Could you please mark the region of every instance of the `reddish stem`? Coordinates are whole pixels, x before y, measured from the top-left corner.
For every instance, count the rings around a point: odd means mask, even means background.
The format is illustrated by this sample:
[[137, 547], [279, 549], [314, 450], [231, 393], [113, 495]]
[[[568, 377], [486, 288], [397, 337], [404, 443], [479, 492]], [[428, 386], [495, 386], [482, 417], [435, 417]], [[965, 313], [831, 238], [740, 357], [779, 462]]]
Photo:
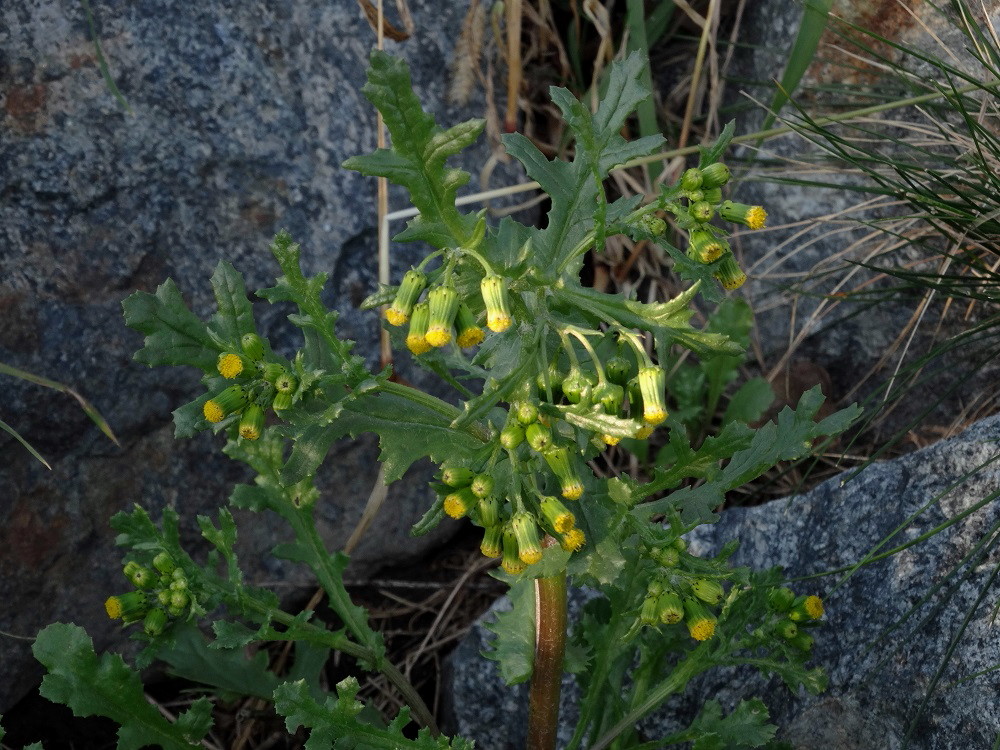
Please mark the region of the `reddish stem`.
[[559, 702], [565, 647], [567, 620], [567, 575], [563, 572], [555, 576], [535, 579], [535, 594], [536, 644], [530, 693], [527, 750], [555, 750], [558, 722]]

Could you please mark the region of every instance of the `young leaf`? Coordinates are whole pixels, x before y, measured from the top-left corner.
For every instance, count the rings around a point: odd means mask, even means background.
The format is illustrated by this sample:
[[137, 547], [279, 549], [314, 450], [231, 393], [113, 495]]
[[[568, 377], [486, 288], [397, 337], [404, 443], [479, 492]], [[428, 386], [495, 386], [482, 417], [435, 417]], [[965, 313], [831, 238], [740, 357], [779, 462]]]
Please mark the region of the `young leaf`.
[[724, 413], [722, 423], [726, 424], [733, 421], [749, 424], [761, 418], [774, 401], [774, 392], [767, 380], [759, 377], [750, 379], [739, 388], [733, 395]]
[[197, 628], [191, 625], [175, 626], [173, 642], [158, 651], [157, 657], [168, 664], [170, 674], [214, 688], [223, 700], [230, 701], [242, 696], [255, 696], [269, 701], [279, 682], [278, 678], [268, 670], [268, 660], [266, 651], [260, 651], [248, 658], [242, 648], [234, 649], [212, 648]]
[[415, 740], [403, 735], [403, 729], [409, 722], [409, 710], [405, 707], [387, 727], [376, 726], [365, 721], [363, 704], [355, 698], [360, 686], [355, 678], [348, 677], [336, 685], [337, 698], [330, 697], [322, 704], [318, 703], [310, 693], [305, 680], [283, 683], [274, 692], [275, 711], [284, 717], [287, 730], [292, 734], [300, 726], [307, 728], [311, 734], [305, 744], [306, 750], [323, 750], [352, 747], [390, 748], [402, 750], [473, 750], [473, 744], [460, 738], [450, 741], [444, 736], [433, 738], [427, 728], [420, 729]]
[[754, 748], [766, 746], [774, 738], [777, 728], [768, 722], [769, 713], [765, 704], [760, 700], [755, 698], [740, 702], [728, 716], [723, 716], [721, 705], [715, 700], [706, 701], [700, 712], [688, 729], [663, 739], [663, 744], [674, 744], [693, 741], [692, 750], [736, 750], [740, 748]]
[[211, 277], [211, 281], [218, 309], [209, 321], [209, 328], [220, 338], [235, 348], [239, 347], [241, 338], [244, 334], [256, 332], [252, 309], [248, 299], [243, 277], [228, 261], [220, 261]]
[[221, 348], [211, 337], [205, 324], [189, 310], [174, 282], [170, 278], [158, 287], [155, 294], [144, 292], [135, 292], [122, 302], [126, 325], [146, 335], [143, 348], [136, 352], [134, 359], [151, 367], [161, 365], [189, 365], [197, 367], [207, 373], [215, 373], [218, 356]]
[[198, 699], [175, 723], [170, 723], [146, 700], [141, 679], [117, 654], [105, 654], [100, 657], [94, 652], [92, 641], [82, 628], [72, 624], [54, 623], [39, 633], [32, 647], [33, 654], [48, 670], [40, 689], [41, 696], [70, 707], [77, 716], [106, 716], [121, 725], [118, 735], [118, 750], [137, 750], [148, 745], [154, 745], [170, 750], [190, 750], [197, 747], [211, 726], [211, 703], [205, 698]]
[[493, 650], [481, 653], [485, 658], [498, 662], [501, 675], [507, 685], [519, 684], [530, 679], [533, 669], [535, 642], [535, 608], [534, 581], [530, 579], [522, 579], [513, 584], [508, 593], [512, 606], [510, 610], [497, 613], [495, 622], [485, 622], [485, 627], [497, 636], [488, 643]]
[[364, 94], [382, 115], [392, 140], [392, 150], [380, 149], [371, 154], [347, 159], [342, 166], [370, 176], [381, 176], [408, 189], [412, 203], [421, 213], [396, 240], [421, 240], [438, 247], [464, 245], [470, 239], [477, 220], [474, 214], [460, 214], [455, 207], [456, 190], [468, 181], [470, 175], [462, 170], [445, 168], [446, 159], [469, 146], [477, 139], [485, 124], [484, 120], [472, 120], [443, 131], [435, 125], [433, 117], [424, 111], [412, 90], [409, 70], [405, 62], [377, 50], [372, 52]]

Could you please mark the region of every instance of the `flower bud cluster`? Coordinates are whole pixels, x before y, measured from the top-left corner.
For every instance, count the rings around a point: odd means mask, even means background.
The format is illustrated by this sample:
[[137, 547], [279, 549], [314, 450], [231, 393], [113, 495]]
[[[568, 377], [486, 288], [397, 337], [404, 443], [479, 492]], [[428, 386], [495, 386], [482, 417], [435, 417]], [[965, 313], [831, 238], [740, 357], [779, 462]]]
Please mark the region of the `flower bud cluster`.
[[142, 621], [145, 633], [150, 636], [159, 636], [171, 621], [185, 616], [189, 613], [192, 600], [187, 578], [168, 553], [160, 552], [153, 558], [151, 567], [144, 566], [135, 561], [128, 561], [122, 570], [125, 576], [137, 589], [109, 597], [105, 602], [106, 612], [111, 619], [121, 619], [126, 625]]
[[238, 430], [240, 437], [249, 440], [259, 439], [264, 427], [265, 411], [269, 406], [278, 414], [291, 406], [299, 381], [281, 364], [264, 361], [264, 342], [257, 334], [249, 333], [241, 338], [241, 353], [229, 351], [220, 354], [216, 368], [222, 377], [236, 382], [210, 397], [203, 405], [203, 416], [209, 423], [216, 424], [230, 418], [239, 417]]
[[804, 652], [809, 652], [814, 642], [813, 638], [805, 629], [815, 627], [823, 616], [824, 610], [822, 599], [815, 595], [797, 595], [790, 589], [782, 587], [773, 589], [768, 593], [768, 603], [772, 616], [761, 631], [771, 631], [794, 648]]
[[717, 620], [716, 611], [725, 597], [724, 576], [710, 572], [710, 568], [701, 560], [687, 551], [686, 544], [680, 537], [669, 545], [653, 548], [648, 555], [662, 567], [647, 585], [647, 592], [639, 611], [639, 624], [643, 626], [678, 625], [683, 621], [691, 637], [701, 642], [714, 636]]
[[[405, 274], [392, 303], [386, 310], [385, 316], [390, 325], [399, 326], [409, 323], [405, 344], [414, 355], [421, 355], [434, 348], [445, 347], [454, 340], [460, 348], [469, 348], [482, 344], [486, 335], [466, 301], [462, 300], [456, 288], [447, 282], [427, 289], [429, 280], [421, 270], [412, 269]], [[486, 325], [493, 332], [500, 333], [508, 330], [513, 322], [505, 279], [489, 272], [479, 284], [486, 315]], [[426, 299], [420, 301], [426, 288]]]
[[439, 491], [444, 494], [442, 506], [445, 513], [454, 519], [467, 518], [485, 530], [480, 549], [486, 557], [502, 557], [501, 567], [508, 573], [516, 575], [542, 559], [542, 538], [547, 534], [558, 540], [565, 550], [575, 551], [583, 547], [586, 541], [584, 532], [576, 527], [575, 515], [555, 496], [541, 496], [536, 503], [509, 502], [495, 494], [495, 483], [492, 474], [457, 466], [443, 468], [440, 474], [441, 485]]
[[728, 233], [709, 222], [717, 215], [726, 221], [744, 226], [752, 230], [762, 229], [766, 224], [767, 214], [763, 207], [746, 205], [723, 199], [721, 188], [729, 182], [731, 175], [729, 168], [720, 161], [701, 168], [690, 168], [682, 176], [680, 186], [685, 204], [671, 204], [667, 207], [674, 213], [681, 228], [689, 231], [689, 240], [686, 254], [692, 260], [703, 265], [712, 265], [713, 276], [728, 290], [738, 289], [746, 280], [746, 275], [739, 266], [725, 237]]

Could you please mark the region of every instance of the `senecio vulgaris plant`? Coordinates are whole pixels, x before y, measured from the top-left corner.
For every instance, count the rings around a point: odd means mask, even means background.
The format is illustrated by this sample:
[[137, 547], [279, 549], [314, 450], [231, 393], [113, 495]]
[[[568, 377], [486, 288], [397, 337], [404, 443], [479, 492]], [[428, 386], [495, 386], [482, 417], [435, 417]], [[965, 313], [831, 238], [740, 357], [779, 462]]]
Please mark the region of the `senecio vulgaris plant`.
[[[422, 535], [449, 516], [482, 527], [482, 554], [499, 559], [514, 607], [497, 619], [492, 654], [508, 684], [531, 680], [528, 747], [555, 747], [559, 688], [563, 670], [575, 673], [580, 687], [579, 721], [566, 747], [637, 746], [636, 722], [700, 673], [717, 666], [745, 664], [780, 676], [790, 688], [823, 689], [823, 673], [805, 666], [823, 608], [817, 596], [784, 588], [779, 570], [757, 571], [728, 565], [735, 541], [714, 557], [692, 555], [683, 534], [712, 520], [725, 494], [782, 461], [806, 455], [814, 438], [841, 432], [857, 414], [853, 408], [814, 422], [823, 395], [815, 389], [757, 430], [731, 418], [716, 435], [696, 440], [672, 414], [671, 379], [686, 351], [709, 363], [742, 353], [733, 337], [690, 325], [695, 294], [716, 301], [746, 280], [715, 217], [753, 229], [764, 225], [765, 211], [722, 199], [729, 172], [721, 161], [732, 127], [678, 181], [644, 205], [640, 195], [607, 202], [602, 184], [609, 170], [661, 147], [659, 135], [628, 142], [618, 133], [635, 106], [645, 98], [635, 55], [613, 66], [605, 99], [593, 115], [564, 88], [551, 91], [577, 140], [573, 161], [549, 161], [519, 134], [505, 136], [505, 147], [552, 198], [544, 230], [506, 219], [490, 228], [482, 215], [456, 210], [456, 191], [469, 177], [445, 161], [478, 138], [481, 120], [439, 129], [414, 96], [405, 63], [374, 52], [364, 93], [383, 115], [393, 147], [351, 159], [344, 166], [403, 185], [420, 213], [396, 239], [424, 242], [435, 249], [395, 287], [381, 289], [364, 303], [370, 309], [382, 308], [394, 342], [460, 389], [459, 407], [370, 371], [335, 332], [336, 315], [320, 301], [326, 275], [304, 276], [298, 246], [282, 231], [270, 247], [283, 275], [256, 296], [297, 307], [289, 320], [302, 331], [302, 346], [291, 360], [276, 354], [257, 331], [241, 275], [224, 261], [211, 278], [219, 309], [206, 323], [190, 312], [170, 279], [153, 294], [137, 292], [124, 302], [126, 323], [146, 335], [140, 363], [195, 366], [204, 372], [204, 394], [174, 411], [177, 438], [208, 429], [226, 436], [225, 454], [252, 467], [257, 479], [232, 491], [231, 505], [284, 518], [294, 535], [273, 554], [311, 567], [343, 627], [332, 631], [306, 612], [286, 613], [273, 593], [245, 584], [234, 550], [237, 528], [228, 508], [197, 521], [214, 552], [199, 563], [181, 546], [177, 513], [165, 508], [159, 525], [140, 507], [114, 517], [130, 589], [107, 598], [106, 609], [145, 642], [137, 667], [158, 659], [222, 696], [253, 695], [271, 702], [290, 730], [308, 729], [307, 747], [460, 748], [471, 742], [441, 736], [419, 694], [387, 659], [382, 639], [343, 587], [346, 555], [327, 552], [314, 524], [315, 474], [337, 439], [370, 431], [379, 435], [386, 482], [398, 480], [415, 460], [425, 457], [441, 465], [430, 509], [412, 531]], [[39, 634], [34, 653], [48, 669], [41, 693], [84, 714], [101, 713], [122, 724], [119, 746], [195, 747], [211, 727], [211, 702], [202, 697], [172, 723], [148, 705], [137, 673], [117, 655], [96, 655], [84, 631], [57, 623]], [[647, 304], [583, 287], [578, 279], [584, 255], [618, 233], [660, 244], [691, 286], [671, 301]], [[657, 744], [708, 741], [699, 747], [762, 747], [775, 735], [763, 704], [755, 698], [726, 715], [710, 700], [688, 729]], [[389, 724], [372, 718], [357, 699], [358, 681], [350, 677], [326, 693], [318, 677], [332, 651], [353, 656], [361, 669], [384, 674], [408, 704]], [[587, 462], [622, 439], [644, 440], [656, 429], [668, 433], [671, 461], [648, 480], [595, 477]], [[243, 646], [291, 640], [296, 655], [286, 675], [270, 672], [262, 655], [245, 659]], [[597, 592], [567, 633], [567, 579]], [[688, 237], [683, 253], [665, 240], [666, 213]], [[211, 642], [196, 628], [210, 622]]]

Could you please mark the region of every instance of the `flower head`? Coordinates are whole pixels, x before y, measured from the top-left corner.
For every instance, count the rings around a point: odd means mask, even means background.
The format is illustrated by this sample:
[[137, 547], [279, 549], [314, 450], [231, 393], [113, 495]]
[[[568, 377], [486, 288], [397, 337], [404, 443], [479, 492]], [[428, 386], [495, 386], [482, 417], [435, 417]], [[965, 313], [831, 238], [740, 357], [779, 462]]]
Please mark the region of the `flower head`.
[[236, 377], [243, 371], [244, 367], [242, 358], [238, 355], [233, 353], [221, 353], [217, 363], [218, 372], [226, 379], [232, 379]]

